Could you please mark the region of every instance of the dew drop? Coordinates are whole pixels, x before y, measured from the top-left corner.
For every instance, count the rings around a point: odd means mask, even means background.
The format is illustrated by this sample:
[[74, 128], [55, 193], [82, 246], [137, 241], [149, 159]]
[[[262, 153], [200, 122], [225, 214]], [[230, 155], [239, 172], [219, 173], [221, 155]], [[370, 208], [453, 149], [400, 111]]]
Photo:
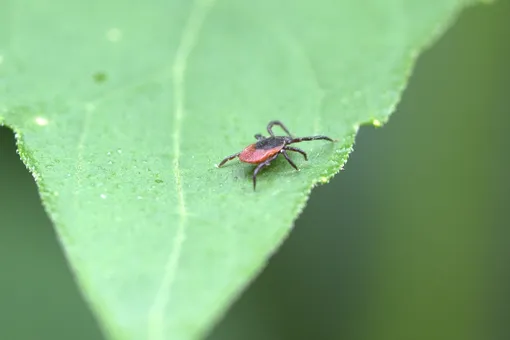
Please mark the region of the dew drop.
[[381, 121], [377, 119], [373, 119], [372, 123], [375, 127], [379, 127], [383, 125], [382, 124]]
[[90, 112], [95, 111], [96, 107], [95, 104], [91, 103], [87, 103], [85, 106], [85, 109]]
[[117, 153], [121, 154], [122, 152], [122, 150], [121, 149], [117, 149]]
[[112, 42], [118, 42], [122, 39], [122, 35], [123, 35], [121, 30], [117, 28], [112, 28], [108, 30], [106, 34], [107, 39]]
[[106, 199], [107, 197], [107, 195], [106, 194], [102, 194], [99, 196], [103, 199]]
[[44, 126], [48, 125], [49, 122], [48, 119], [39, 116], [35, 118], [35, 123], [40, 126]]

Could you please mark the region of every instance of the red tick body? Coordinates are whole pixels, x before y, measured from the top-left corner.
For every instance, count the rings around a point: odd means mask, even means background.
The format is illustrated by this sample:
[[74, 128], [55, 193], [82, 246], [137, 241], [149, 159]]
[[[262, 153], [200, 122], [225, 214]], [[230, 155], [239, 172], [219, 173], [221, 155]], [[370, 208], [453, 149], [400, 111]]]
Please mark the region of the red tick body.
[[240, 161], [247, 163], [255, 164], [259, 164], [267, 160], [281, 151], [285, 145], [284, 140], [278, 137], [271, 137], [259, 141], [246, 147], [238, 156]]
[[[317, 136], [294, 138], [283, 124], [279, 121], [271, 121], [266, 128], [271, 137], [265, 137], [260, 134], [256, 134], [255, 138], [259, 141], [246, 147], [243, 151], [227, 157], [217, 166], [220, 167], [228, 161], [238, 157], [240, 161], [252, 164], [258, 164], [253, 174], [253, 187], [256, 188], [256, 174], [264, 167], [270, 165], [270, 162], [277, 158], [279, 154], [282, 154], [293, 168], [299, 170], [292, 160], [289, 157], [286, 151], [298, 152], [304, 156], [305, 160], [307, 160], [307, 154], [301, 149], [289, 146], [287, 145], [304, 141], [321, 140], [327, 140], [332, 142], [335, 141], [326, 136], [321, 135]], [[275, 136], [272, 130], [273, 125], [278, 125], [286, 132], [288, 136]]]

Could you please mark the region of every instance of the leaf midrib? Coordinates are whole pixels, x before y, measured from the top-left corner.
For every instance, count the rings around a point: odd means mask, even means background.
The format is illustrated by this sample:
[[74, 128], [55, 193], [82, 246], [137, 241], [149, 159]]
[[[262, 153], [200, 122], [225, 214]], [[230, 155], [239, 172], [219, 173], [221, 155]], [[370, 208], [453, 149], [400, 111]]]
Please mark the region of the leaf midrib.
[[182, 124], [185, 113], [185, 76], [189, 57], [197, 42], [203, 25], [209, 12], [216, 0], [196, 0], [193, 4], [176, 51], [176, 55], [172, 70], [172, 83], [175, 94], [173, 142], [174, 148], [173, 163], [179, 219], [176, 234], [172, 243], [172, 247], [165, 265], [165, 271], [153, 302], [149, 309], [148, 318], [149, 316], [147, 334], [149, 340], [165, 339], [164, 328], [164, 312], [169, 301], [172, 288], [177, 274], [180, 258], [186, 237], [187, 217], [187, 212], [182, 183], [183, 182], [180, 165], [181, 138]]

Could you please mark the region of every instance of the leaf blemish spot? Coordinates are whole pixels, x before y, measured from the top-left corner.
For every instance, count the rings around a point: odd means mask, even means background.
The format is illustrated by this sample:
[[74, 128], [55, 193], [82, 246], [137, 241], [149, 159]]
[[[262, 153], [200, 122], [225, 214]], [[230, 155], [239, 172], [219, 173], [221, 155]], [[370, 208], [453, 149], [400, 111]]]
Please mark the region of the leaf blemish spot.
[[44, 126], [48, 125], [49, 122], [48, 119], [39, 116], [35, 118], [35, 123], [40, 126]]
[[3, 55], [0, 55], [0, 64], [2, 64], [4, 60], [4, 59]]
[[155, 182], [158, 183], [163, 183], [163, 180], [159, 179], [156, 179]]
[[93, 79], [97, 84], [102, 83], [106, 81], [107, 79], [107, 74], [103, 72], [98, 72], [93, 75]]
[[106, 38], [110, 41], [115, 43], [120, 41], [122, 39], [122, 35], [123, 35], [121, 30], [117, 28], [112, 28], [108, 30], [106, 34]]

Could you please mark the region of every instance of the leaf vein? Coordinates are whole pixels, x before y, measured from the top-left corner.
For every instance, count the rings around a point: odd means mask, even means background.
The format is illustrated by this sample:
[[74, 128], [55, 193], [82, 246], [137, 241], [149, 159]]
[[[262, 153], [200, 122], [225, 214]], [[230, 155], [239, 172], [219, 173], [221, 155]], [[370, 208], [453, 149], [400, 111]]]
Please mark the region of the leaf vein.
[[164, 312], [169, 302], [171, 290], [174, 283], [178, 269], [179, 262], [186, 236], [187, 218], [187, 212], [182, 183], [182, 178], [180, 162], [181, 135], [182, 123], [185, 113], [185, 92], [184, 88], [186, 71], [189, 57], [197, 42], [200, 31], [208, 13], [215, 0], [195, 0], [182, 34], [180, 43], [177, 49], [174, 63], [172, 69], [172, 76], [174, 93], [175, 97], [174, 102], [173, 161], [173, 166], [177, 196], [179, 221], [176, 234], [173, 240], [172, 249], [167, 259], [164, 274], [157, 291], [153, 302], [149, 310], [148, 331], [148, 339], [164, 339]]

